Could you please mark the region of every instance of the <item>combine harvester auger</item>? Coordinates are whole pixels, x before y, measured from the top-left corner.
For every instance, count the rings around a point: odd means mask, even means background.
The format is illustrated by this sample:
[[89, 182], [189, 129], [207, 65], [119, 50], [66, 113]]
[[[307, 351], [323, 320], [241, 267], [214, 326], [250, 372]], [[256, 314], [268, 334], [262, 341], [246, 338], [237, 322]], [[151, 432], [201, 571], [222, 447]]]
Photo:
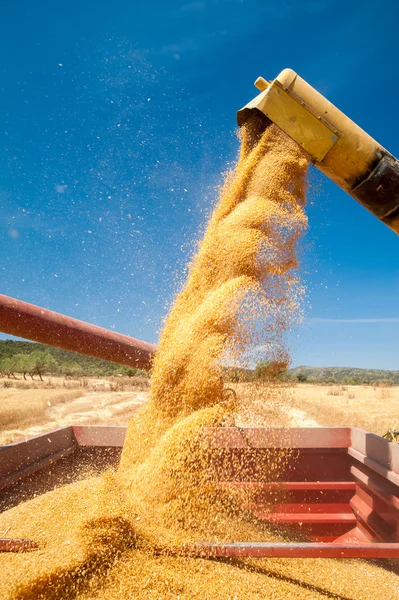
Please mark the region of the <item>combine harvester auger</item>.
[[298, 144], [307, 154], [312, 163], [321, 171], [394, 231], [399, 234], [399, 161], [336, 107], [291, 69], [284, 69], [275, 80], [268, 82], [260, 76], [254, 84], [262, 92], [236, 114], [239, 127], [244, 125], [248, 119], [256, 119], [258, 123], [258, 132], [263, 131], [272, 121]]
[[[350, 427], [272, 430], [253, 428], [220, 427], [204, 429], [204, 440], [212, 460], [216, 462], [221, 489], [231, 489], [247, 503], [250, 489], [251, 504], [246, 506], [257, 518], [286, 528], [310, 541], [301, 543], [253, 543], [239, 540], [229, 544], [200, 544], [187, 549], [190, 555], [213, 557], [272, 557], [399, 558], [399, 445], [373, 434]], [[248, 119], [255, 119], [259, 135], [272, 121], [298, 143], [317, 167], [394, 231], [399, 234], [399, 161], [294, 72], [287, 68], [270, 84], [260, 77], [255, 84], [262, 92], [238, 113], [238, 125], [244, 125]], [[0, 448], [0, 511], [76, 478], [88, 463], [100, 472], [118, 463], [125, 435], [124, 427], [72, 426]], [[125, 365], [149, 369], [155, 349], [153, 345], [94, 326], [0, 295], [0, 331]], [[292, 461], [283, 460], [279, 481], [263, 480], [256, 468], [250, 481], [240, 466], [287, 457], [287, 450], [292, 453]], [[10, 551], [35, 549], [34, 543], [27, 540], [0, 540], [0, 550]]]

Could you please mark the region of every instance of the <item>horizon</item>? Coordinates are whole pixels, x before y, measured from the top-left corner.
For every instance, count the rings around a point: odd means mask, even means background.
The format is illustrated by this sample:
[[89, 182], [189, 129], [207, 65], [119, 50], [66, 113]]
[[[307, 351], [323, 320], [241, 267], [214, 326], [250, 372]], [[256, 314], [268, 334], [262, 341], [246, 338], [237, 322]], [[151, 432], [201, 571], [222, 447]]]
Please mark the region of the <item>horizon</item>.
[[[288, 371], [302, 368], [305, 369], [324, 369], [350, 369], [355, 370], [378, 371], [399, 372], [399, 369], [388, 369], [368, 367], [367, 368], [355, 367], [346, 365], [326, 365], [318, 366], [306, 364], [299, 364], [286, 367]], [[54, 346], [50, 346], [42, 343], [15, 337], [16, 336], [11, 336], [6, 338], [0, 338], [0, 342], [4, 341], [19, 342], [44, 345], [50, 348], [59, 348]], [[242, 367], [231, 365], [226, 367], [229, 368], [234, 369], [234, 368], [253, 371], [256, 366], [252, 367]], [[87, 356], [95, 359], [101, 361], [104, 359], [98, 359], [90, 355], [78, 353], [77, 352], [67, 351], [73, 354], [79, 354], [83, 356]], [[113, 362], [111, 361], [105, 361], [108, 362]], [[112, 363], [115, 364], [120, 364], [118, 363]]]
[[[399, 83], [394, 79], [398, 8], [386, 0], [380, 3], [336, 0], [260, 3], [255, 0], [209, 0], [145, 4], [116, 0], [110, 5], [96, 2], [34, 5], [25, 0], [2, 5], [4, 32], [1, 41], [3, 53], [1, 108], [3, 112], [2, 178], [0, 184], [2, 247], [1, 261], [2, 293], [154, 344], [210, 215], [224, 174], [238, 157], [235, 113], [258, 93], [252, 83], [258, 76], [273, 79], [284, 67], [292, 68], [392, 153], [399, 156], [399, 137], [394, 126]], [[306, 289], [305, 322], [290, 333], [293, 364], [345, 364], [353, 368], [399, 369], [399, 298], [398, 237], [325, 176], [311, 168], [308, 203], [309, 231], [300, 246], [301, 272]], [[390, 90], [381, 104], [381, 88]], [[281, 44], [282, 27], [286, 42]]]

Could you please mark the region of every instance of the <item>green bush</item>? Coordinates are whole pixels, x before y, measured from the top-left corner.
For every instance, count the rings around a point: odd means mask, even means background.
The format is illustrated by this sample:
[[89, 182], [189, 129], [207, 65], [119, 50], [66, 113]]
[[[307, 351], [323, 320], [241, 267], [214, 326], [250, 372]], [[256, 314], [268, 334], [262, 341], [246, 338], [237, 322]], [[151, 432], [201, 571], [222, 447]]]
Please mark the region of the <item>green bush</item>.
[[298, 383], [299, 382], [306, 382], [308, 379], [307, 375], [303, 373], [299, 373], [297, 376]]

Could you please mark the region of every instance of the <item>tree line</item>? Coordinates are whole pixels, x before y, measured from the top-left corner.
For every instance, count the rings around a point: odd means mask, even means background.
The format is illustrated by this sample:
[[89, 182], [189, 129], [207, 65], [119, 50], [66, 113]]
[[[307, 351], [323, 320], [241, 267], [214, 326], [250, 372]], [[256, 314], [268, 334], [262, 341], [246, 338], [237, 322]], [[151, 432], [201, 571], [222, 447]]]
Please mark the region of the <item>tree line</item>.
[[11, 340], [0, 340], [0, 376], [12, 379], [20, 378], [25, 380], [37, 377], [42, 381], [43, 375], [59, 375], [69, 378], [85, 376], [91, 376], [98, 377], [103, 376], [122, 375], [131, 377], [136, 376], [149, 376], [146, 372], [139, 369], [123, 366], [44, 345], [31, 342], [22, 342]]
[[379, 385], [390, 386], [399, 385], [399, 371], [357, 369], [341, 368], [303, 368], [302, 372], [300, 368], [292, 369], [288, 369], [285, 363], [274, 361], [262, 361], [256, 365], [254, 369], [247, 369], [226, 367], [224, 370], [227, 381], [234, 382], [253, 382], [282, 381], [286, 382], [315, 384], [366, 385]]

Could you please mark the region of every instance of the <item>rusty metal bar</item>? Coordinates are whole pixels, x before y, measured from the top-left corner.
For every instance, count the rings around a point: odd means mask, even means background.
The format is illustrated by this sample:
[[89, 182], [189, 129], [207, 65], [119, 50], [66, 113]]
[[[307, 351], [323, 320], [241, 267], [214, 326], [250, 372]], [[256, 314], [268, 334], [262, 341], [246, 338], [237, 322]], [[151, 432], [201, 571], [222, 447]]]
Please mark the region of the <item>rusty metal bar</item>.
[[203, 543], [189, 548], [194, 555], [211, 558], [232, 557], [236, 558], [247, 557], [261, 558], [265, 557], [294, 558], [339, 558], [388, 559], [399, 558], [399, 543], [342, 544], [326, 543], [266, 543], [244, 542], [242, 543], [214, 544]]
[[156, 347], [152, 344], [135, 339], [34, 305], [0, 294], [0, 331], [9, 334], [45, 344], [134, 368], [149, 369]]

